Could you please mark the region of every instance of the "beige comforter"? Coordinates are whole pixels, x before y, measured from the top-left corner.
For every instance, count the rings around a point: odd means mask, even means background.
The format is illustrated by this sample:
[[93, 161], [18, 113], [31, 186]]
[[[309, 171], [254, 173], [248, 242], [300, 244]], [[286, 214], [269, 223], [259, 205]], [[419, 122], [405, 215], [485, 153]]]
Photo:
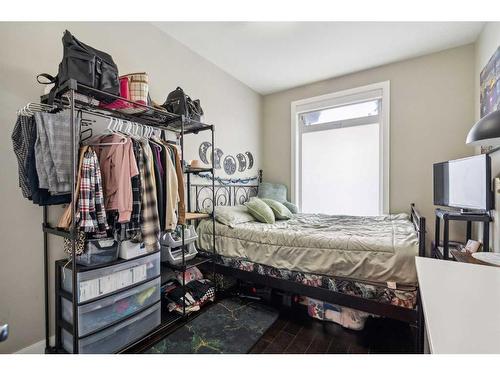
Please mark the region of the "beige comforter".
[[[236, 225], [234, 229], [216, 222], [216, 248], [219, 255], [244, 259], [274, 267], [310, 273], [349, 278], [375, 283], [397, 283], [389, 286], [398, 288], [416, 285], [415, 257], [418, 253], [418, 239], [412, 224], [406, 214], [371, 217], [336, 216], [319, 214], [299, 214], [287, 221], [278, 221], [274, 224], [252, 222]], [[205, 220], [201, 222], [198, 228], [198, 245], [201, 249], [212, 251], [212, 221]]]

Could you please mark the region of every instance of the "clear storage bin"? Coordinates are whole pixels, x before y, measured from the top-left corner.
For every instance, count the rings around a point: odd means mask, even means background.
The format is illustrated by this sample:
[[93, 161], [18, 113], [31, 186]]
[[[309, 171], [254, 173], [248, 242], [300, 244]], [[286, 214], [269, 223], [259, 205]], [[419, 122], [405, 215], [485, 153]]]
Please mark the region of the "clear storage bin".
[[[89, 334], [135, 313], [140, 310], [152, 305], [160, 300], [160, 277], [156, 279], [120, 293], [77, 307], [78, 311], [78, 321], [79, 337]], [[61, 298], [62, 314], [63, 319], [72, 325], [73, 322], [73, 315], [72, 302], [65, 298]]]
[[[121, 262], [117, 264], [106, 267], [85, 271], [84, 269], [77, 272], [77, 301], [80, 303], [111, 294], [122, 289], [155, 277], [160, 275], [160, 253], [158, 252], [153, 254], [139, 258]], [[61, 274], [61, 286], [63, 290], [72, 293], [72, 267], [63, 267]]]
[[87, 240], [85, 244], [85, 252], [75, 258], [77, 263], [86, 266], [95, 266], [113, 262], [118, 259], [118, 242], [111, 238], [106, 238], [104, 239], [99, 239]]
[[141, 256], [146, 254], [147, 250], [143, 242], [137, 242], [130, 240], [125, 240], [120, 242], [119, 249], [119, 257], [126, 260]]
[[[79, 353], [86, 354], [97, 354], [114, 353], [122, 349], [146, 335], [158, 326], [161, 322], [161, 303], [159, 302], [143, 312], [138, 314], [123, 322], [102, 331], [89, 336], [78, 341], [78, 345]], [[73, 335], [62, 328], [62, 344], [64, 349], [72, 354], [73, 351]]]

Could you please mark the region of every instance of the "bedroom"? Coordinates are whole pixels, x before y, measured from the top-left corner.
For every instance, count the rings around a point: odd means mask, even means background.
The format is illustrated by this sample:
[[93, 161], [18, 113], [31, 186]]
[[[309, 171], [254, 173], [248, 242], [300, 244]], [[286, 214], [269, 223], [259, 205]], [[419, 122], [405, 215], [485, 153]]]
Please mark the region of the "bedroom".
[[[2, 238], [0, 302], [1, 353], [237, 353], [322, 354], [499, 353], [496, 325], [486, 320], [458, 333], [455, 326], [468, 326], [459, 313], [452, 323], [441, 320], [464, 295], [444, 292], [457, 275], [472, 277], [468, 283], [459, 278], [478, 316], [497, 305], [482, 297], [496, 293], [497, 268], [485, 264], [500, 248], [493, 192], [499, 170], [496, 138], [498, 98], [500, 23], [481, 19], [431, 22], [423, 16], [411, 21], [397, 14], [394, 22], [314, 20], [290, 16], [286, 22], [256, 22], [236, 16], [233, 22], [179, 22], [164, 20], [97, 22], [90, 16], [83, 22], [69, 22], [63, 14], [58, 22], [22, 21], [0, 23], [2, 41], [0, 99], [3, 128], [2, 147]], [[436, 168], [467, 168], [467, 157], [475, 162], [473, 177], [439, 183]], [[447, 202], [437, 200], [437, 189], [446, 187]], [[473, 283], [487, 284], [486, 290], [465, 289]], [[473, 241], [463, 251], [457, 242]], [[452, 194], [466, 188], [465, 198]], [[217, 16], [199, 19], [221, 21]], [[445, 293], [449, 301], [436, 300]]]

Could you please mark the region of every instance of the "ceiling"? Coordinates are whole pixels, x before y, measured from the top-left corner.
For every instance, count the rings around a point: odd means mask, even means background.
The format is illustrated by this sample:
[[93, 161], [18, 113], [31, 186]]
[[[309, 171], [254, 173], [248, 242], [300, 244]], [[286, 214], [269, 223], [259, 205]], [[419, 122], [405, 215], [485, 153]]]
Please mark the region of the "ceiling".
[[287, 22], [154, 22], [157, 27], [195, 52], [210, 61], [254, 90], [262, 94], [267, 94], [321, 80], [338, 76], [474, 42], [480, 33], [484, 23], [480, 22]]

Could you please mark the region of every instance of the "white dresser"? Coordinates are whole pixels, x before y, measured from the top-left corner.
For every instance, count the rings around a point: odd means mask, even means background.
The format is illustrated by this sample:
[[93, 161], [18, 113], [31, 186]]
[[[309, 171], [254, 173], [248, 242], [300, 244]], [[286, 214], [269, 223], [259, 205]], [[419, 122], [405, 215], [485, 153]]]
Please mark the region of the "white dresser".
[[426, 325], [426, 331], [431, 353], [439, 354], [454, 353], [500, 353], [500, 268], [487, 266], [417, 257], [416, 262], [417, 271]]

